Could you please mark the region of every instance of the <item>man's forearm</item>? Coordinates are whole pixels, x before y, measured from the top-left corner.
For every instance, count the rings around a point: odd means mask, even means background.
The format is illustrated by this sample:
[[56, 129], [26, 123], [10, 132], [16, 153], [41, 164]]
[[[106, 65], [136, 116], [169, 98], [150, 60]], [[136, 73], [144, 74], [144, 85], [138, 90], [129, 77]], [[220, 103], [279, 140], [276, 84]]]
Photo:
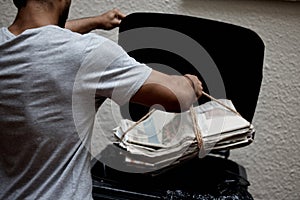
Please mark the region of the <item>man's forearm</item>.
[[152, 106], [158, 104], [163, 107], [166, 111], [179, 112], [188, 110], [193, 103], [202, 95], [202, 84], [196, 76], [191, 75], [181, 76], [169, 75], [153, 70], [151, 74], [144, 84], [131, 99], [131, 102], [138, 103], [148, 106]]
[[65, 27], [66, 28], [74, 32], [77, 32], [83, 34], [87, 33], [99, 27], [97, 22], [98, 22], [95, 17], [89, 17], [85, 18], [72, 20], [67, 21]]
[[125, 15], [117, 9], [114, 9], [97, 16], [84, 18], [66, 21], [65, 28], [69, 29], [75, 32], [81, 33], [82, 34], [87, 33], [93, 30], [97, 29], [110, 30], [120, 25], [122, 19], [125, 18]]

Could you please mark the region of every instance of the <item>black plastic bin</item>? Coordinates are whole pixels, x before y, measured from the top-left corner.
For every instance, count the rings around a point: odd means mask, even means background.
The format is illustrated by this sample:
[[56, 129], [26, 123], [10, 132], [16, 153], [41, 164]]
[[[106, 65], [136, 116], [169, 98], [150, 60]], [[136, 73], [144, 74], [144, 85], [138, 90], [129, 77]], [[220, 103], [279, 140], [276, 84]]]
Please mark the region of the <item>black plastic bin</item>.
[[244, 168], [233, 161], [219, 157], [213, 156], [207, 156], [203, 159], [195, 158], [177, 167], [156, 175], [148, 174], [136, 174], [117, 171], [104, 165], [98, 161], [94, 166], [92, 170], [93, 180], [93, 195], [95, 200], [105, 199], [148, 200], [162, 199], [171, 200], [191, 200], [195, 199], [200, 200], [224, 199], [229, 200], [251, 200], [253, 199], [251, 195], [248, 191], [249, 181], [248, 183], [246, 172]]
[[[189, 16], [159, 13], [132, 13], [122, 20], [119, 30], [119, 44], [133, 57], [137, 60], [144, 63], [156, 63], [171, 67], [182, 74], [189, 73], [197, 75], [203, 84], [204, 90], [216, 98], [226, 98], [231, 100], [240, 114], [251, 123], [254, 114], [261, 86], [264, 54], [264, 44], [260, 37], [254, 32], [246, 28], [222, 22]], [[132, 173], [117, 171], [96, 160], [92, 161], [95, 163], [92, 169], [94, 199], [147, 200], [163, 199], [174, 200], [212, 199], [225, 200], [247, 200], [253, 199], [248, 190], [249, 183], [244, 167], [229, 159], [229, 151], [214, 152], [201, 159], [195, 158], [185, 162], [173, 168], [157, 173]], [[165, 48], [160, 48], [160, 43], [164, 43], [167, 38], [162, 38], [146, 31], [152, 28], [163, 28], [155, 30], [173, 30], [190, 38], [200, 44], [214, 62], [216, 66], [224, 84], [223, 91], [214, 88], [216, 81], [213, 76], [202, 78], [201, 67], [209, 67], [208, 62], [195, 66], [187, 59]], [[129, 117], [134, 120], [138, 120], [148, 112], [149, 108], [130, 103], [120, 108], [124, 118]], [[167, 45], [177, 44], [182, 41], [170, 41]], [[199, 103], [203, 103], [209, 99], [201, 98]], [[152, 45], [151, 41], [158, 44], [157, 48]], [[197, 52], [186, 51], [197, 56]], [[199, 62], [203, 62], [203, 57], [199, 56]], [[131, 32], [129, 30], [140, 30]], [[162, 41], [157, 43], [156, 39]], [[187, 55], [185, 51], [181, 54]], [[169, 37], [165, 35], [161, 37]]]

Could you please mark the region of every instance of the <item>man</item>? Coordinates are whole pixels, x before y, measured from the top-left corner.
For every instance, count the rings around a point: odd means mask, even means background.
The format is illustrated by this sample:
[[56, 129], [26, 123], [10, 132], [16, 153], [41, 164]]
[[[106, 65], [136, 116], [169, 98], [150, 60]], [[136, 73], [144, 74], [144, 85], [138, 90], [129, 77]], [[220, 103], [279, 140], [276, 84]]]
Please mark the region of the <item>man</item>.
[[[178, 111], [187, 110], [202, 94], [201, 82], [193, 75], [177, 76], [172, 76], [158, 72], [130, 58], [122, 48], [113, 42], [95, 34], [80, 34], [73, 31], [85, 33], [97, 28], [111, 29], [117, 26], [124, 15], [118, 11], [114, 10], [97, 17], [66, 22], [71, 1], [67, 0], [13, 0], [18, 9], [15, 21], [7, 28], [0, 29], [0, 178], [0, 199], [50, 199], [75, 200], [92, 199], [92, 183], [90, 173], [90, 154], [86, 147], [89, 142], [92, 125], [94, 119], [79, 112], [80, 120], [75, 124], [74, 115], [74, 96], [83, 98], [82, 105], [84, 107], [86, 97], [91, 93], [93, 98], [110, 98], [120, 104], [130, 101], [149, 106], [160, 103], [167, 111]], [[87, 127], [86, 132], [78, 133], [77, 123]]]

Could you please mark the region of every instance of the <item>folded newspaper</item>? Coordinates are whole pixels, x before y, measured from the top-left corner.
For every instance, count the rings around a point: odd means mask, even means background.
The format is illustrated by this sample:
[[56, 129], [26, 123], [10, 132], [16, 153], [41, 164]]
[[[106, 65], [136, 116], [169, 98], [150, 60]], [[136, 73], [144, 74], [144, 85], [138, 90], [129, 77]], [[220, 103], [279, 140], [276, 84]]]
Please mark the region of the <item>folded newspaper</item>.
[[[222, 150], [238, 148], [248, 145], [253, 142], [255, 131], [253, 125], [241, 116], [229, 110], [225, 107], [214, 101], [210, 101], [201, 105], [194, 107], [193, 111], [196, 116], [196, 123], [190, 110], [182, 113], [173, 113], [156, 110], [144, 120], [139, 123], [126, 119], [122, 119], [118, 127], [114, 128], [114, 134], [118, 139], [116, 143], [118, 145], [126, 151], [126, 162], [131, 164], [156, 168], [159, 168], [179, 163], [182, 161], [196, 156], [203, 157], [213, 150]], [[226, 99], [219, 99], [219, 102], [234, 110], [235, 109], [231, 101]], [[201, 135], [201, 143], [200, 147], [195, 132], [196, 125]]]

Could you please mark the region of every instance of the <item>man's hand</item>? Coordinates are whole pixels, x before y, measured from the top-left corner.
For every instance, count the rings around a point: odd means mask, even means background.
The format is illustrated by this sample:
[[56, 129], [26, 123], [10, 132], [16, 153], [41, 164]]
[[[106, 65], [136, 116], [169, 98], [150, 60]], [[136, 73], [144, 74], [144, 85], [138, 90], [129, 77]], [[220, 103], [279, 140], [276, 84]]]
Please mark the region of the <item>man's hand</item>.
[[126, 15], [122, 13], [117, 9], [113, 9], [113, 10], [108, 11], [101, 15], [96, 17], [96, 21], [97, 20], [99, 25], [98, 27], [99, 29], [110, 30], [114, 28], [119, 26], [121, 22], [122, 19], [125, 18]]
[[198, 98], [202, 96], [202, 91], [203, 89], [201, 81], [199, 80], [197, 76], [189, 74], [184, 75], [185, 79], [186, 77], [188, 81], [189, 79], [190, 84], [194, 90], [195, 93], [197, 98]]
[[117, 9], [114, 9], [97, 16], [84, 18], [72, 20], [67, 21], [65, 27], [66, 28], [71, 30], [72, 31], [84, 34], [85, 33], [87, 33], [96, 29], [110, 30], [120, 25], [121, 21], [121, 20], [126, 16]]

